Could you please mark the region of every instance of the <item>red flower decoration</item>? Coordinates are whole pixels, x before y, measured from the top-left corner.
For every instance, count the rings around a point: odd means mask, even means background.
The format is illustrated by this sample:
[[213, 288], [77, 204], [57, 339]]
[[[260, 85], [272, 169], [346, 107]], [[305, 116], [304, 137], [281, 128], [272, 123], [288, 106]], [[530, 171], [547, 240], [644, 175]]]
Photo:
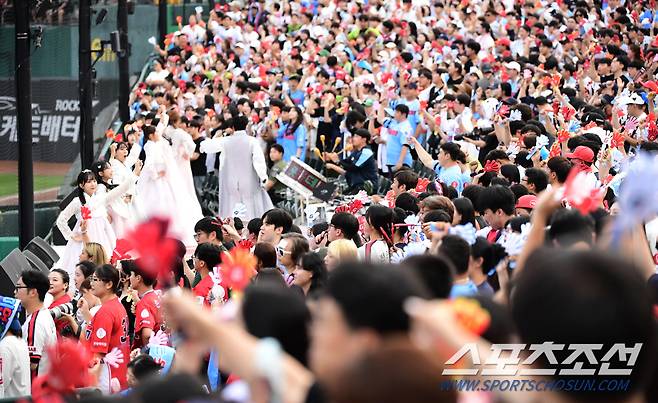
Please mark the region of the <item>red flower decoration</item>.
[[223, 262], [221, 263], [223, 278], [227, 286], [234, 291], [243, 291], [250, 281], [256, 272], [257, 259], [248, 251], [250, 250], [240, 247], [234, 247], [229, 253], [225, 253], [222, 257]]
[[114, 141], [118, 143], [123, 142], [124, 140], [123, 135], [122, 133], [118, 133], [114, 138]]
[[157, 218], [153, 218], [149, 220], [141, 223], [133, 230], [128, 233], [125, 239], [125, 247], [129, 246], [136, 251], [139, 256], [138, 264], [140, 268], [146, 276], [159, 279], [166, 287], [169, 275], [177, 250], [177, 244], [173, 239], [165, 237], [169, 226], [169, 220]]
[[88, 206], [84, 205], [82, 206], [81, 207], [81, 215], [83, 220], [86, 220], [91, 219], [91, 212]]
[[561, 113], [563, 117], [566, 122], [570, 121], [575, 115], [576, 110], [568, 106], [565, 106], [561, 108]]
[[109, 129], [105, 131], [106, 138], [113, 138], [115, 135], [114, 131], [111, 129]]
[[490, 160], [488, 161], [487, 161], [484, 167], [484, 171], [487, 172], [499, 172], [501, 167], [499, 162], [495, 160]]

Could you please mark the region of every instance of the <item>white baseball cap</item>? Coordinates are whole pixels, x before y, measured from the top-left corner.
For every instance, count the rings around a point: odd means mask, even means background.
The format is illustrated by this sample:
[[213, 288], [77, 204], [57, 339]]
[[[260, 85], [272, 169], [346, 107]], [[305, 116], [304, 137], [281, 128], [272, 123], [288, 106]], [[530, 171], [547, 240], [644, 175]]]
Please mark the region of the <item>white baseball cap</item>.
[[515, 70], [518, 72], [522, 71], [521, 70], [521, 67], [519, 63], [514, 61], [507, 63], [504, 64], [504, 67], [511, 70]]

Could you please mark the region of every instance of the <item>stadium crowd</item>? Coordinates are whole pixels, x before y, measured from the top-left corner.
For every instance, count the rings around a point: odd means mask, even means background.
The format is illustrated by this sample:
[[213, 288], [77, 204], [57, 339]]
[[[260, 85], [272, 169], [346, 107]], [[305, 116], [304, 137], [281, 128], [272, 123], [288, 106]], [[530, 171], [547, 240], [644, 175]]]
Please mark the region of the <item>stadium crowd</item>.
[[[155, 49], [151, 71], [130, 98], [131, 118], [118, 133], [109, 132], [110, 154], [77, 176], [77, 194], [56, 221], [68, 244], [49, 276], [37, 271], [23, 271], [14, 295], [1, 298], [0, 397], [38, 401], [135, 402], [221, 401], [226, 402], [656, 402], [656, 323], [658, 299], [658, 129], [655, 112], [658, 16], [653, 1], [591, 0], [572, 1], [341, 0], [218, 2], [211, 11], [200, 7]], [[281, 180], [291, 160], [317, 167], [329, 181], [340, 185], [325, 219], [310, 221], [286, 207], [296, 193]], [[472, 371], [469, 379], [518, 379], [574, 385], [584, 364], [597, 381], [629, 380], [625, 390], [572, 389], [464, 391], [441, 385], [460, 378], [444, 370]], [[596, 346], [603, 353], [623, 344], [620, 354], [575, 356], [562, 349], [538, 358], [526, 348], [543, 344]], [[219, 202], [211, 215], [202, 200], [211, 180]], [[515, 371], [488, 377], [480, 370], [502, 362]], [[501, 357], [500, 345], [521, 345], [523, 351]], [[477, 346], [479, 355], [458, 356], [465, 346]]]

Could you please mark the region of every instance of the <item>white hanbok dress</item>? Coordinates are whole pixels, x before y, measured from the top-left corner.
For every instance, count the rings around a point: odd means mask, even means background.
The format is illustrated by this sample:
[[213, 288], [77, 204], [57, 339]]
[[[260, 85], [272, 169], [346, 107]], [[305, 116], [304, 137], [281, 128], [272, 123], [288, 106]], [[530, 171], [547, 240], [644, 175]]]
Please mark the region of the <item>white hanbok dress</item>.
[[139, 157], [142, 148], [138, 144], [134, 144], [124, 162], [114, 159], [109, 160], [113, 170], [112, 183], [118, 185], [128, 181], [131, 185], [124, 195], [111, 203], [109, 207], [109, 213], [112, 220], [111, 224], [118, 239], [122, 239], [129, 230], [133, 229], [138, 222], [138, 216], [136, 207], [136, 191], [135, 184], [138, 178], [132, 170]]
[[262, 216], [265, 212], [274, 206], [263, 186], [267, 180], [267, 169], [264, 155], [257, 139], [247, 135], [245, 131], [236, 131], [232, 136], [206, 140], [200, 144], [200, 151], [207, 153], [220, 152], [219, 177], [219, 217], [233, 217], [236, 210], [241, 212], [245, 217], [240, 217], [243, 221]]
[[[87, 236], [90, 242], [100, 243], [109, 259], [116, 245], [116, 235], [108, 219], [108, 211], [107, 206], [115, 200], [121, 197], [132, 184], [127, 181], [108, 192], [97, 192], [91, 196], [84, 194], [85, 206], [90, 209], [91, 217], [87, 223]], [[80, 198], [76, 196], [59, 215], [56, 221], [56, 225], [64, 237], [68, 241], [61, 260], [61, 267], [73, 278], [77, 264], [84, 246], [83, 242], [74, 240], [73, 237], [82, 235], [79, 227], [82, 220], [81, 210], [82, 204]], [[69, 228], [68, 221], [75, 214], [77, 221], [73, 231]]]
[[168, 219], [170, 223], [169, 230], [169, 235], [180, 240], [188, 247], [192, 247], [196, 245], [194, 238], [194, 227], [197, 221], [202, 218], [201, 210], [195, 194], [188, 194], [180, 177], [180, 173], [174, 158], [171, 147], [168, 142], [161, 137], [168, 120], [168, 115], [164, 115], [157, 127], [155, 140], [150, 140], [143, 146], [146, 154], [146, 160], [137, 184], [138, 201], [137, 205], [140, 218], [145, 219], [156, 217]]
[[167, 133], [172, 142], [171, 146], [177, 166], [179, 170], [181, 179], [187, 193], [192, 194], [196, 194], [190, 162], [190, 158], [194, 152], [196, 146], [190, 134], [181, 129], [175, 128], [177, 129], [170, 128]]

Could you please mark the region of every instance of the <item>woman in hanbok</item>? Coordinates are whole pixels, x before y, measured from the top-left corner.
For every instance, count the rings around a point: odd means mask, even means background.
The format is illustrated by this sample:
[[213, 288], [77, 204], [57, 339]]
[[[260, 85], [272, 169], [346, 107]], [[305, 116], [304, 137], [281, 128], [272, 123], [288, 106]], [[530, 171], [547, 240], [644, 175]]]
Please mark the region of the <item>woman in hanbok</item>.
[[[170, 125], [166, 130], [165, 134], [171, 139], [171, 146], [176, 164], [179, 170], [182, 182], [187, 193], [196, 195], [196, 191], [195, 187], [190, 163], [190, 159], [194, 152], [196, 146], [190, 134], [180, 127], [180, 118], [177, 112], [173, 111], [169, 113]], [[201, 210], [199, 205], [199, 214], [201, 214]], [[173, 119], [176, 121], [171, 121]]]
[[[75, 267], [78, 263], [84, 246], [83, 239], [101, 244], [107, 256], [111, 255], [115, 247], [116, 241], [116, 235], [108, 219], [108, 205], [122, 196], [131, 185], [129, 180], [111, 190], [103, 193], [97, 192], [98, 186], [95, 174], [90, 170], [84, 170], [78, 175], [77, 182], [79, 193], [59, 215], [56, 221], [56, 225], [66, 240], [67, 244], [61, 260], [61, 266], [72, 278], [75, 274]], [[77, 221], [73, 231], [69, 228], [68, 221], [75, 214]], [[85, 225], [81, 230], [81, 224], [84, 219]]]
[[[139, 144], [139, 137], [132, 144], [129, 142], [120, 142], [114, 143], [111, 147], [110, 166], [111, 164], [113, 172], [112, 183], [116, 185], [123, 184], [126, 180], [136, 185], [138, 177], [135, 173], [138, 164], [140, 168], [140, 173], [143, 163], [139, 158], [142, 148]], [[118, 231], [115, 227], [119, 240], [125, 232], [138, 222], [137, 205], [137, 195], [135, 186], [131, 186], [122, 199], [129, 209], [118, 214], [123, 218], [123, 231]]]
[[182, 183], [178, 167], [175, 162], [171, 146], [162, 136], [168, 122], [168, 116], [162, 108], [159, 116], [160, 120], [157, 127], [150, 125], [144, 127], [144, 135], [147, 141], [144, 146], [146, 160], [137, 185], [138, 201], [138, 209], [140, 216], [145, 219], [156, 217], [170, 219], [169, 235], [181, 240], [188, 247], [193, 247], [197, 244], [194, 238], [194, 224], [202, 218], [200, 207], [194, 193], [188, 194]]
[[127, 192], [120, 197], [111, 202], [108, 207], [109, 218], [117, 239], [122, 239], [128, 230], [133, 229], [137, 222], [137, 216], [133, 201], [134, 187], [142, 167], [142, 163], [138, 160], [135, 165], [135, 172], [129, 171], [131, 175], [121, 179], [120, 183], [115, 181], [117, 176], [111, 163], [104, 161], [98, 161], [92, 166], [92, 170], [96, 176], [98, 186], [97, 193], [104, 193], [118, 186], [118, 184], [127, 181], [131, 184]]

